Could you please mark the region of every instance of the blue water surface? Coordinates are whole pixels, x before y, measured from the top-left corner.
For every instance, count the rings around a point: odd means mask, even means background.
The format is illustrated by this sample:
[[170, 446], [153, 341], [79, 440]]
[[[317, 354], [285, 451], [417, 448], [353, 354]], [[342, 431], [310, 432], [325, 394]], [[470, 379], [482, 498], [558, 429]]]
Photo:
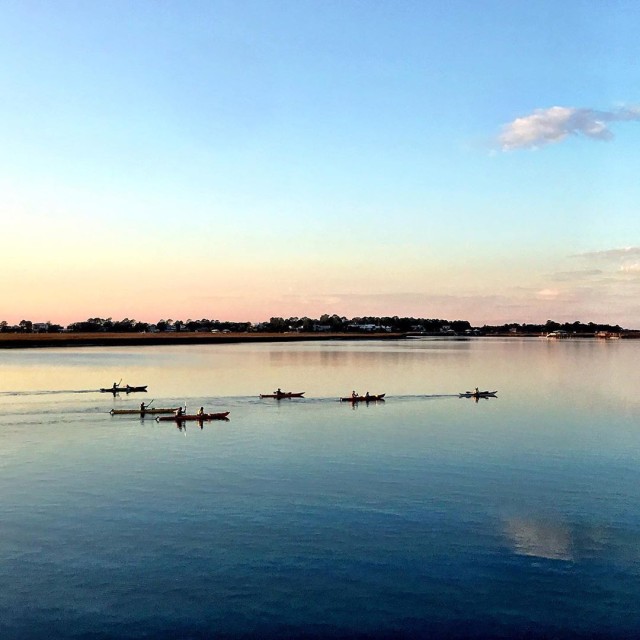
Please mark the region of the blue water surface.
[[[118, 380], [116, 350], [70, 350], [12, 353], [2, 360], [4, 414], [1, 420], [0, 507], [0, 634], [2, 638], [224, 638], [306, 637], [315, 638], [634, 638], [640, 636], [640, 470], [639, 403], [613, 370], [624, 369], [632, 377], [637, 345], [548, 345], [538, 341], [404, 342], [391, 344], [234, 346], [180, 350], [122, 350], [136, 375], [148, 382], [156, 407], [183, 403], [231, 412], [229, 422], [177, 425], [134, 416], [111, 416], [108, 409], [137, 406], [141, 397], [112, 398], [91, 390]], [[374, 393], [387, 391], [387, 401], [354, 407], [337, 401], [360, 381]], [[309, 389], [303, 400], [261, 401], [257, 395], [279, 385], [296, 391], [303, 379]], [[498, 398], [476, 402], [456, 396], [479, 378], [498, 389]], [[86, 384], [92, 370], [99, 371], [104, 384]], [[36, 388], [27, 388], [36, 358]]]

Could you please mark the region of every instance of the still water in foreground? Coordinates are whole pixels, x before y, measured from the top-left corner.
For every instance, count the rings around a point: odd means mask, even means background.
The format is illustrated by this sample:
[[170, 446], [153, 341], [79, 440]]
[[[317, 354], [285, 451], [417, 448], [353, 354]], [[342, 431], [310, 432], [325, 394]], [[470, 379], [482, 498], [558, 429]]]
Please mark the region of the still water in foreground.
[[[640, 400], [636, 391], [640, 341], [422, 340], [392, 342], [247, 345], [140, 348], [23, 350], [0, 352], [0, 585], [0, 638], [411, 637], [445, 638], [637, 638], [640, 634]], [[230, 421], [177, 426], [134, 416], [110, 416], [110, 408], [134, 408], [143, 399], [161, 407], [187, 403], [190, 410], [230, 411]], [[388, 394], [386, 402], [352, 407], [335, 399], [354, 390]], [[113, 396], [95, 390], [118, 382], [150, 385], [147, 395]], [[257, 398], [278, 388], [306, 392], [306, 399], [278, 401]], [[474, 387], [498, 391], [498, 397], [477, 402], [456, 395]]]

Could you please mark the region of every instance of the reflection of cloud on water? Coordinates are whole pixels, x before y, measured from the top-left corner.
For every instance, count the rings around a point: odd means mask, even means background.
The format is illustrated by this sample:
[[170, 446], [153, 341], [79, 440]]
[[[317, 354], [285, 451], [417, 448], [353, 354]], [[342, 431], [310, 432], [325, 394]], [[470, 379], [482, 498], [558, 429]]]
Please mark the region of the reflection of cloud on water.
[[574, 546], [571, 532], [567, 526], [543, 521], [534, 521], [518, 519], [513, 519], [506, 522], [505, 532], [511, 546], [516, 554], [559, 560], [574, 561]]
[[615, 564], [620, 567], [637, 566], [640, 561], [639, 533], [634, 526], [630, 528], [621, 523], [610, 523], [606, 526], [580, 523], [569, 524], [541, 518], [512, 517], [505, 521], [503, 530], [509, 547], [513, 553], [518, 555], [570, 562], [577, 562], [594, 559]]

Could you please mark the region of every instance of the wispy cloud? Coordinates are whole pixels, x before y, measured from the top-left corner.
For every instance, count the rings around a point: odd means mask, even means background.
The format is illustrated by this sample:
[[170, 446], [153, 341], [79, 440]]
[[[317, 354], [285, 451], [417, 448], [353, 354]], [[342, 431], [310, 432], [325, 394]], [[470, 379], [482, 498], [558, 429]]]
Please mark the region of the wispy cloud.
[[554, 273], [549, 276], [552, 281], [557, 282], [574, 282], [578, 280], [586, 280], [596, 278], [603, 275], [604, 272], [600, 269], [581, 269], [583, 270], [578, 270], [558, 272]]
[[554, 299], [560, 296], [560, 291], [555, 289], [544, 289], [538, 291], [536, 295], [540, 298], [545, 299]]
[[570, 257], [581, 258], [589, 260], [614, 260], [640, 257], [640, 247], [627, 247], [623, 248], [620, 248], [596, 251], [579, 254], [575, 254]]
[[610, 111], [601, 111], [588, 108], [580, 108], [555, 106], [547, 109], [537, 109], [532, 114], [518, 118], [504, 126], [498, 140], [499, 147], [504, 151], [526, 148], [535, 148], [560, 142], [570, 136], [577, 136], [581, 135], [595, 140], [606, 141], [614, 137], [608, 125], [613, 122], [640, 120], [640, 107], [627, 107]]
[[634, 279], [640, 275], [640, 247], [631, 247], [611, 249], [584, 253], [571, 256], [585, 262], [587, 265], [605, 269], [607, 274], [611, 277], [616, 278], [633, 276]]

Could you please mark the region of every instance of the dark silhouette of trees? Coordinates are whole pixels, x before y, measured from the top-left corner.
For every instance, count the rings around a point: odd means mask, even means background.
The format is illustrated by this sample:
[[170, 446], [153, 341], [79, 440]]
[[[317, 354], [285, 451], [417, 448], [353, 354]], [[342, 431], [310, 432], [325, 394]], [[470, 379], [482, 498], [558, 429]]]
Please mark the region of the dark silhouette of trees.
[[618, 325], [578, 321], [561, 323], [550, 319], [543, 324], [524, 323], [507, 323], [500, 325], [487, 325], [474, 329], [468, 321], [394, 316], [363, 316], [350, 319], [336, 314], [322, 314], [319, 318], [301, 317], [271, 317], [268, 322], [259, 323], [222, 321], [213, 319], [159, 320], [155, 325], [127, 318], [121, 320], [105, 319], [97, 317], [72, 323], [65, 328], [58, 324], [46, 323], [37, 323], [24, 319], [12, 326], [5, 321], [0, 321], [0, 333], [26, 333], [39, 332], [56, 333], [64, 330], [75, 333], [96, 332], [132, 333], [152, 331], [201, 332], [243, 332], [252, 331], [272, 333], [330, 331], [335, 333], [376, 332], [410, 333], [432, 335], [452, 334], [461, 335], [539, 335], [561, 330], [573, 335], [592, 336], [599, 332], [621, 333], [623, 329]]

